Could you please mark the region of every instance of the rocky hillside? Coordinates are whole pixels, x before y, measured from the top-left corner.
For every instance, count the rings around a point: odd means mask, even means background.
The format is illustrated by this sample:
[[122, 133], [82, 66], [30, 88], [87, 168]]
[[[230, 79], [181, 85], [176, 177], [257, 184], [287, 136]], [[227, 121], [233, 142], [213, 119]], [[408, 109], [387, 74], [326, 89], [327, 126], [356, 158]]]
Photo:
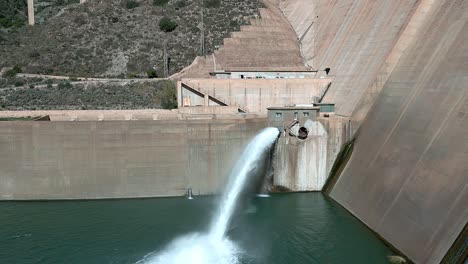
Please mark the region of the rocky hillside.
[[[56, 0], [46, 5], [36, 5], [37, 12], [36, 19], [37, 25], [33, 27], [25, 26], [4, 30], [9, 24], [5, 22], [0, 34], [0, 68], [18, 65], [27, 73], [32, 73], [89, 77], [96, 76], [141, 77], [149, 75], [163, 76], [163, 63], [164, 43], [167, 43], [167, 52], [169, 59], [169, 73], [175, 73], [191, 63], [196, 56], [200, 54], [200, 22], [202, 5], [204, 13], [206, 53], [212, 52], [217, 45], [221, 45], [224, 37], [230, 32], [237, 30], [240, 25], [247, 24], [249, 19], [258, 15], [258, 8], [262, 5], [255, 0], [204, 0], [203, 5], [201, 0], [89, 0], [84, 4], [76, 4], [75, 1]], [[1, 14], [1, 19], [8, 22], [16, 13], [19, 18], [15, 25], [24, 20], [24, 13], [20, 12], [24, 5], [20, 5], [18, 10], [8, 16]], [[0, 0], [5, 4], [11, 0]], [[165, 23], [160, 22], [165, 17]]]

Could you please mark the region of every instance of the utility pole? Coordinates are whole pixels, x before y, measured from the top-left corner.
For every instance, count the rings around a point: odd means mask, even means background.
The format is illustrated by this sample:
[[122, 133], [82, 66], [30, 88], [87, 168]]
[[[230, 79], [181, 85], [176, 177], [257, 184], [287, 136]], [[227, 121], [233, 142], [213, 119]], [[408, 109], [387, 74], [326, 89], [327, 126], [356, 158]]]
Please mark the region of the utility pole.
[[167, 46], [167, 41], [164, 41], [164, 51], [163, 56], [164, 72], [164, 77], [168, 77], [169, 73], [168, 61]]
[[204, 56], [205, 54], [205, 40], [204, 23], [204, 0], [202, 0], [201, 9], [201, 22], [200, 26], [201, 34], [200, 40], [201, 44], [201, 55]]
[[34, 11], [35, 13], [34, 6], [34, 0], [27, 0], [28, 12], [28, 23], [31, 27], [32, 26], [35, 24], [35, 16]]

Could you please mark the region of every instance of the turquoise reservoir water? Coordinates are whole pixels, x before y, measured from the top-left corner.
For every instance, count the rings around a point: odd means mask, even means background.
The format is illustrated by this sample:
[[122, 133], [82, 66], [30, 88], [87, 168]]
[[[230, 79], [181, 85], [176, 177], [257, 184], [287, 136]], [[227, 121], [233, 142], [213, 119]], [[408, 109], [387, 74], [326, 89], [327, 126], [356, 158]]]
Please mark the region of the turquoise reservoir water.
[[[215, 196], [193, 199], [177, 198], [131, 200], [45, 202], [0, 202], [0, 263], [101, 263], [134, 263], [142, 259], [145, 255], [162, 251], [174, 238], [193, 232], [202, 232], [207, 230], [217, 205]], [[330, 264], [337, 263], [388, 263], [387, 256], [393, 253], [361, 223], [333, 201], [318, 193], [277, 194], [267, 198], [255, 198], [243, 208], [239, 208], [231, 223], [228, 235], [243, 251], [242, 263], [301, 264], [325, 263]]]

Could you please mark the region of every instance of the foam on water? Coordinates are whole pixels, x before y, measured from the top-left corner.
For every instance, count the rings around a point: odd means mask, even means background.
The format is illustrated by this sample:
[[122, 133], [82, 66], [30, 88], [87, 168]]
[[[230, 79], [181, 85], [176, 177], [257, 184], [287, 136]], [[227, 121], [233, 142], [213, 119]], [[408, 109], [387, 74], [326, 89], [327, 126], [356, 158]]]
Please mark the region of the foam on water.
[[239, 264], [243, 253], [243, 250], [225, 236], [227, 229], [241, 192], [244, 188], [250, 173], [256, 169], [260, 162], [263, 154], [267, 151], [276, 140], [279, 133], [278, 129], [274, 128], [266, 128], [259, 133], [247, 146], [238, 160], [231, 173], [229, 183], [218, 208], [218, 212], [213, 221], [209, 232], [205, 234], [195, 233], [180, 237], [174, 240], [167, 248], [162, 251], [153, 253], [148, 255], [136, 263], [141, 264], [180, 264], [184, 263], [201, 264]]
[[205, 234], [194, 233], [180, 237], [175, 240], [163, 251], [148, 255], [143, 259], [137, 262], [137, 264], [184, 264], [188, 263], [195, 264], [239, 264], [242, 253], [241, 249], [233, 242], [226, 238], [219, 240], [215, 239], [209, 235]]

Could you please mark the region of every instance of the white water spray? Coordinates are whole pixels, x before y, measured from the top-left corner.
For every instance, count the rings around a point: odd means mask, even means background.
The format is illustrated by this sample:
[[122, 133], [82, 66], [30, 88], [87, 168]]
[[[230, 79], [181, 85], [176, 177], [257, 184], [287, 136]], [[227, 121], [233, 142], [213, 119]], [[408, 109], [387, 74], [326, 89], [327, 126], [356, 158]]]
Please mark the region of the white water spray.
[[242, 191], [249, 175], [258, 165], [263, 153], [276, 141], [279, 131], [275, 128], [266, 128], [251, 141], [247, 146], [237, 162], [230, 176], [230, 182], [219, 207], [219, 213], [212, 226], [210, 233], [213, 237], [220, 239], [224, 236], [235, 207], [239, 197], [240, 192]]
[[218, 212], [211, 226], [209, 233], [205, 234], [192, 234], [176, 239], [166, 250], [149, 255], [136, 263], [155, 264], [181, 264], [189, 262], [193, 264], [236, 264], [240, 263], [239, 256], [243, 251], [225, 236], [231, 218], [239, 198], [241, 192], [244, 188], [250, 173], [256, 169], [260, 162], [263, 154], [267, 151], [276, 140], [279, 133], [278, 129], [274, 128], [266, 128], [259, 133], [247, 146], [237, 162], [230, 176], [230, 181], [219, 205]]

